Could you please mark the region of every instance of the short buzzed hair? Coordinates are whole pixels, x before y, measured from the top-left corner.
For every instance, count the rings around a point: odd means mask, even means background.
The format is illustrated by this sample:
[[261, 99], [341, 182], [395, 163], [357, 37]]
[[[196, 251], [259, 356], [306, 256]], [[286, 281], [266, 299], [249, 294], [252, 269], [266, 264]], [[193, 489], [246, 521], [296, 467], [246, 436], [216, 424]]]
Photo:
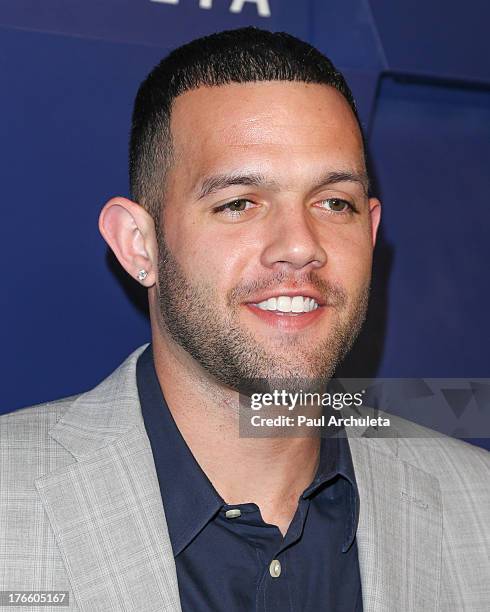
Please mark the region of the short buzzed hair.
[[171, 111], [173, 100], [185, 92], [203, 86], [218, 86], [233, 83], [242, 83], [264, 81], [294, 81], [330, 85], [342, 94], [354, 113], [362, 135], [362, 130], [352, 94], [343, 76], [326, 56], [309, 44], [289, 34], [282, 32], [275, 33], [250, 27], [221, 32], [197, 39], [174, 50], [155, 67], [140, 86], [134, 104], [130, 142], [129, 165], [131, 197], [148, 211], [157, 222], [164, 200], [166, 174], [172, 162], [172, 140], [170, 130]]

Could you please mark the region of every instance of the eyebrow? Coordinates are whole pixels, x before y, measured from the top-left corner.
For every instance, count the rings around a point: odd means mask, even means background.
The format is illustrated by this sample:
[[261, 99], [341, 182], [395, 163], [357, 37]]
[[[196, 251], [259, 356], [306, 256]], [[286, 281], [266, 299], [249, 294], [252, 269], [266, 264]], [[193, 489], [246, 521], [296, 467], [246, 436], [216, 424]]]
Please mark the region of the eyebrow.
[[263, 175], [259, 173], [255, 173], [239, 174], [233, 173], [231, 174], [219, 174], [205, 178], [201, 183], [198, 193], [198, 199], [201, 199], [220, 190], [233, 186], [239, 185], [252, 186], [267, 188], [273, 190], [278, 189], [279, 185], [274, 181], [269, 180]]
[[[244, 185], [245, 186], [253, 186], [271, 190], [279, 190], [280, 186], [276, 181], [266, 178], [262, 173], [251, 173], [239, 174], [235, 173], [227, 174], [219, 174], [207, 177], [201, 181], [200, 185], [196, 190], [198, 200], [202, 199], [207, 196], [232, 186]], [[314, 191], [335, 184], [343, 182], [350, 182], [359, 184], [362, 188], [365, 194], [368, 195], [369, 187], [369, 180], [366, 172], [361, 172], [346, 170], [328, 172], [319, 179], [312, 189]]]

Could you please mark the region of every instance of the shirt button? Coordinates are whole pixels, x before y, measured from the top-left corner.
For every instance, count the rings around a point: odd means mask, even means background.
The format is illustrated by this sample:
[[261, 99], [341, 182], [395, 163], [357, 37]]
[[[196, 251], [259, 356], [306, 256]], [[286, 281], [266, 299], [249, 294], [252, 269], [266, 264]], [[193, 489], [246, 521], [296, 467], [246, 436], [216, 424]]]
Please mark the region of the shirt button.
[[269, 570], [271, 577], [276, 578], [280, 576], [281, 572], [281, 564], [279, 560], [275, 559], [270, 563], [269, 568]]
[[230, 509], [225, 512], [225, 517], [229, 519], [241, 517], [241, 510], [239, 509]]

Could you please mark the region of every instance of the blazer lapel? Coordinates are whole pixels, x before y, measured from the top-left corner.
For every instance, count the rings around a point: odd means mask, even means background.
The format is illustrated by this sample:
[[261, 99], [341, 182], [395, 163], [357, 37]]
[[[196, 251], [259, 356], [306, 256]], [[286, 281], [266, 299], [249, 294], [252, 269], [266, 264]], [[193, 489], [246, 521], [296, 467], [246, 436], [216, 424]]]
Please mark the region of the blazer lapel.
[[79, 609], [86, 612], [119, 610], [145, 612], [159, 610], [181, 612], [175, 565], [150, 444], [143, 423], [137, 388], [135, 371], [137, 358], [146, 345], [136, 351], [108, 378], [93, 390], [78, 397], [49, 434], [75, 457], [74, 463], [38, 478], [35, 484], [54, 532]]
[[438, 609], [438, 596], [441, 566], [442, 524], [442, 506], [438, 480], [425, 472], [399, 459], [396, 455], [399, 440], [348, 436], [360, 498], [360, 511], [357, 538], [364, 607], [364, 612], [391, 612], [396, 609], [405, 612], [433, 611]]

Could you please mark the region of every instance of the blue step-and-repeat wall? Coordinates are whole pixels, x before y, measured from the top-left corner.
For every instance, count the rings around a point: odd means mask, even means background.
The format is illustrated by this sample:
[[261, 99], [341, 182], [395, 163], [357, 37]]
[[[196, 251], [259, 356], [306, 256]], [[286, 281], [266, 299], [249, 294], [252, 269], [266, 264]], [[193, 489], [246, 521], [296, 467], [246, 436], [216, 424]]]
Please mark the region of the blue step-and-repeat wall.
[[[376, 190], [384, 205], [381, 236], [376, 255], [374, 284], [368, 323], [342, 372], [389, 377], [490, 377], [487, 343], [490, 338], [489, 286], [490, 172], [490, 4], [483, 0], [279, 0], [4, 0], [0, 3], [1, 264], [1, 368], [0, 413], [91, 388], [119, 364], [130, 351], [150, 338], [144, 295], [118, 266], [96, 229], [99, 211], [110, 195], [128, 195], [127, 148], [132, 101], [140, 81], [170, 49], [202, 34], [248, 25], [289, 32], [311, 42], [328, 55], [345, 74], [355, 94], [368, 139]], [[472, 441], [490, 448], [484, 432], [481, 439]]]

